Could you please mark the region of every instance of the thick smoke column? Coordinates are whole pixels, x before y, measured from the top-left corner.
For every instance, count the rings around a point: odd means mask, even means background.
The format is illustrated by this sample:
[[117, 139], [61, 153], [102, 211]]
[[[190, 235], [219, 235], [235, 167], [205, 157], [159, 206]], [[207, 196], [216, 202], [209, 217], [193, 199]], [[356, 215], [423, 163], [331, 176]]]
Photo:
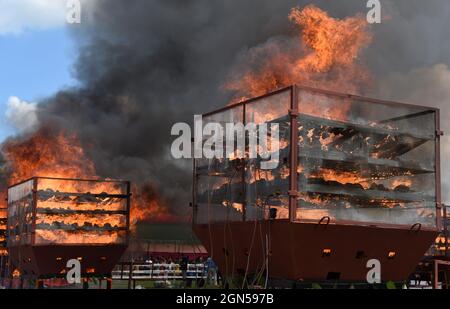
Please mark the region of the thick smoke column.
[[[170, 127], [177, 121], [190, 122], [193, 115], [212, 110], [229, 102], [235, 93], [225, 92], [222, 86], [229, 76], [230, 70], [247, 50], [253, 47], [263, 45], [274, 37], [295, 35], [295, 30], [287, 18], [292, 7], [313, 3], [334, 17], [343, 18], [367, 11], [366, 2], [358, 0], [344, 1], [247, 0], [239, 1], [209, 0], [182, 1], [170, 0], [84, 0], [83, 5], [84, 11], [82, 24], [71, 26], [74, 39], [80, 48], [74, 72], [80, 84], [72, 89], [63, 90], [38, 105], [38, 123], [68, 130], [76, 134], [86, 152], [92, 159], [99, 176], [128, 179], [147, 188], [147, 194], [180, 215], [187, 215], [190, 197], [191, 171], [189, 161], [173, 160], [170, 156]], [[407, 74], [413, 68], [430, 66], [438, 62], [450, 63], [450, 32], [436, 24], [437, 19], [446, 23], [445, 11], [439, 7], [448, 7], [447, 0], [422, 1], [383, 1], [383, 10], [392, 17], [373, 27], [375, 43], [366, 51], [364, 59], [375, 74], [374, 80], [392, 81], [392, 74]], [[376, 97], [387, 98], [387, 94], [417, 101], [409, 93], [395, 94], [387, 88], [396, 89], [395, 80], [386, 87], [374, 86]], [[434, 52], [421, 44], [434, 44], [433, 48], [441, 48], [443, 53]], [[408, 27], [417, 32], [411, 35]], [[419, 87], [429, 87], [420, 83]]]
[[[193, 114], [208, 111], [224, 104], [230, 98], [219, 89], [238, 51], [247, 44], [254, 45], [275, 34], [288, 31], [286, 18], [293, 1], [275, 5], [272, 1], [249, 1], [229, 3], [225, 1], [107, 1], [91, 2], [80, 28], [74, 25], [73, 34], [80, 46], [75, 72], [80, 84], [78, 88], [62, 91], [40, 104], [38, 111], [38, 122], [75, 133], [89, 157], [93, 160], [97, 174], [102, 177], [130, 179], [133, 183], [144, 186], [149, 197], [170, 208], [174, 214], [188, 215], [188, 204], [190, 200], [191, 172], [189, 161], [174, 160], [170, 157], [171, 127], [177, 121], [191, 121]], [[259, 26], [269, 21], [270, 25], [263, 28]]]

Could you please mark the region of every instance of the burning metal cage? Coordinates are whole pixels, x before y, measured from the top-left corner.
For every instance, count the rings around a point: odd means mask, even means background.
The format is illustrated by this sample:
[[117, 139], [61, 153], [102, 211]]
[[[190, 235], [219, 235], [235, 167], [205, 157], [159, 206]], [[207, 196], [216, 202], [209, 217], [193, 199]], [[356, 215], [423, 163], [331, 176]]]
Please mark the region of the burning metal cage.
[[12, 269], [17, 269], [21, 274], [32, 275], [41, 275], [60, 274], [65, 267], [65, 263], [70, 259], [76, 258], [80, 260], [83, 272], [93, 274], [106, 274], [111, 271], [115, 264], [127, 247], [129, 234], [130, 192], [130, 183], [126, 181], [65, 179], [39, 177], [35, 177], [10, 187], [8, 191], [8, 247], [10, 252]]
[[[210, 123], [256, 123], [279, 124], [280, 154], [278, 167], [272, 170], [260, 169], [261, 158], [248, 159], [248, 132], [246, 136], [247, 159], [196, 159], [194, 170], [194, 221], [198, 224], [209, 222], [242, 221], [269, 218], [271, 208], [277, 219], [305, 222], [317, 222], [321, 220], [359, 225], [376, 224], [436, 229], [441, 225], [440, 210], [441, 206], [439, 144], [439, 110], [434, 108], [382, 101], [299, 86], [292, 86], [258, 98], [253, 99], [204, 115], [203, 127]], [[212, 136], [203, 136], [205, 143]], [[268, 144], [272, 142], [269, 135]]]
[[[442, 221], [440, 182], [440, 141], [439, 110], [434, 108], [391, 102], [300, 86], [291, 86], [266, 95], [229, 106], [202, 116], [203, 150], [219, 150], [239, 140], [238, 130], [209, 130], [213, 127], [226, 127], [228, 123], [244, 125], [244, 146], [224, 158], [198, 158], [194, 160], [193, 195], [193, 229], [226, 276], [238, 273], [262, 274], [262, 266], [270, 269], [269, 277], [293, 280], [327, 280], [366, 281], [368, 259], [377, 259], [382, 263], [383, 280], [405, 281], [441, 231]], [[269, 169], [261, 163], [268, 161], [276, 162]], [[264, 127], [254, 127], [265, 123], [268, 134], [260, 134]], [[258, 141], [256, 158], [253, 153], [255, 137]], [[273, 124], [280, 129], [273, 131], [267, 127]]]

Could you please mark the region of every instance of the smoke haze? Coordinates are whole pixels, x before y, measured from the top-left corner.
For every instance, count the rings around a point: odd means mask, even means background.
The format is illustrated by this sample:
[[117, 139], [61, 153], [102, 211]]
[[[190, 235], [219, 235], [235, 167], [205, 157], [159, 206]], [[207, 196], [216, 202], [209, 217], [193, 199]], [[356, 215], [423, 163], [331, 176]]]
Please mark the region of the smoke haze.
[[[176, 214], [187, 215], [190, 198], [191, 175], [190, 162], [170, 159], [170, 145], [173, 139], [170, 135], [171, 126], [177, 121], [192, 122], [192, 114], [201, 114], [227, 104], [234, 94], [223, 90], [223, 85], [229, 76], [231, 68], [252, 48], [266, 44], [276, 37], [290, 37], [296, 32], [287, 18], [291, 8], [311, 3], [328, 12], [331, 16], [341, 18], [367, 12], [366, 2], [358, 0], [339, 1], [207, 0], [178, 1], [174, 0], [85, 0], [83, 7], [86, 12], [81, 25], [69, 26], [79, 49], [74, 73], [80, 84], [72, 89], [65, 89], [40, 103], [37, 109], [39, 124], [50, 124], [75, 132], [93, 162], [99, 176], [128, 179], [135, 183], [150, 186], [156, 196]], [[396, 99], [426, 105], [442, 107], [442, 120], [449, 118], [450, 44], [449, 18], [450, 6], [447, 0], [420, 1], [416, 0], [382, 1], [384, 18], [382, 24], [371, 26], [374, 42], [364, 51], [360, 60], [368, 66], [373, 75], [374, 87], [363, 93], [385, 99]], [[450, 175], [444, 171], [444, 198], [450, 186]], [[450, 141], [445, 140], [443, 161], [450, 157]], [[450, 128], [443, 120], [444, 128]]]

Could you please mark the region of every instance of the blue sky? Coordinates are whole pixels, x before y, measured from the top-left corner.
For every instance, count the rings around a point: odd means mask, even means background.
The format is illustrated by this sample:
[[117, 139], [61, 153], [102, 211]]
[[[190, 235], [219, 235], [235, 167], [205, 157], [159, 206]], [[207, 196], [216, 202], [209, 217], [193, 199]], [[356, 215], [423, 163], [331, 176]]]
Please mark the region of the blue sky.
[[65, 28], [40, 31], [29, 31], [20, 35], [14, 35], [0, 36], [0, 102], [2, 113], [0, 113], [0, 141], [13, 132], [13, 128], [9, 126], [5, 118], [6, 104], [9, 97], [16, 96], [22, 100], [29, 102], [35, 102], [44, 97], [52, 94], [61, 88], [71, 85], [74, 81], [71, 77], [71, 73], [75, 55], [71, 40]]
[[[14, 4], [20, 2], [10, 2], [6, 0], [6, 4], [0, 3], [2, 18], [11, 14], [11, 19], [20, 21], [12, 27], [10, 23], [7, 29], [0, 22], [0, 142], [17, 131], [5, 115], [7, 111], [9, 98], [13, 96], [27, 102], [37, 102], [41, 99], [54, 93], [60, 89], [76, 83], [72, 77], [73, 65], [76, 54], [75, 49], [67, 28], [60, 16], [45, 18], [45, 24], [40, 20], [34, 21], [28, 18], [20, 22], [21, 15], [23, 11]], [[32, 5], [39, 2], [32, 0], [24, 0]], [[52, 15], [59, 15], [54, 11]], [[50, 23], [53, 18], [56, 22]], [[36, 16], [40, 15], [36, 12]]]

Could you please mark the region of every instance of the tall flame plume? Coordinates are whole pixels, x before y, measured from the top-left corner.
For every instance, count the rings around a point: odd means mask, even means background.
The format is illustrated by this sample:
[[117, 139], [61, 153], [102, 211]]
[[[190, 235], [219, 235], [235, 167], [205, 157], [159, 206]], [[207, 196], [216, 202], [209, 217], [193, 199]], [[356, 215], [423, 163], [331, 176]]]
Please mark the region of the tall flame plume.
[[298, 33], [293, 40], [270, 40], [265, 44], [249, 50], [245, 62], [234, 70], [229, 81], [224, 85], [225, 89], [235, 92], [237, 98], [245, 99], [265, 94], [277, 89], [294, 84], [299, 84], [328, 89], [353, 92], [370, 80], [370, 75], [362, 65], [358, 64], [357, 59], [362, 49], [369, 45], [372, 40], [367, 21], [361, 16], [349, 17], [341, 20], [331, 17], [324, 11], [312, 5], [302, 8], [293, 8], [289, 14], [289, 18]]

